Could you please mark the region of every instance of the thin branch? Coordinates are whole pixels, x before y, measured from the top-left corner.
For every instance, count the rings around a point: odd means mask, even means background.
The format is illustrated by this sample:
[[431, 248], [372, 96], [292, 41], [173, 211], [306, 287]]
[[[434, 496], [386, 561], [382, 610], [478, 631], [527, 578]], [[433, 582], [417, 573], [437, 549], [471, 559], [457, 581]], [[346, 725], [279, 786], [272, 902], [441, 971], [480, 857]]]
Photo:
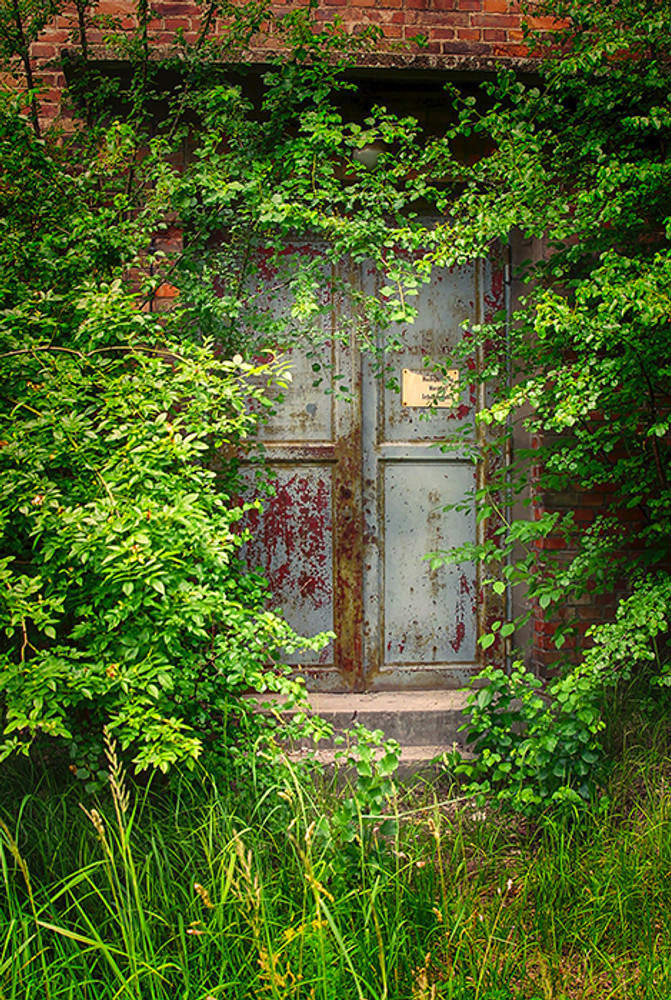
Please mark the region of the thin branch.
[[56, 352], [69, 354], [83, 361], [97, 354], [112, 352], [117, 352], [150, 354], [176, 360], [182, 363], [187, 363], [187, 359], [170, 350], [162, 349], [155, 349], [143, 346], [114, 345], [107, 347], [95, 349], [89, 352], [82, 352], [67, 348], [51, 345], [38, 345], [28, 348], [18, 349], [0, 354], [0, 360], [13, 357], [38, 353]]
[[30, 93], [30, 111], [33, 130], [38, 139], [41, 135], [37, 107], [34, 98], [35, 83], [30, 60], [30, 47], [25, 34], [24, 27], [19, 6], [18, 0], [12, 0], [12, 8], [19, 41], [19, 47], [18, 51], [19, 57], [23, 65], [24, 72], [28, 89]]

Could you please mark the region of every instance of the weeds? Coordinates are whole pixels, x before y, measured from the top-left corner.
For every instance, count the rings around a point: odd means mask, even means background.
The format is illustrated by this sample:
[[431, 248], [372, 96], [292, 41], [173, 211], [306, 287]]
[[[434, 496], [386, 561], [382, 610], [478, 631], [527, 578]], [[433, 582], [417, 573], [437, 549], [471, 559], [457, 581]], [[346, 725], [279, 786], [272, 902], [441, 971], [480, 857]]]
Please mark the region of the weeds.
[[10, 771], [0, 793], [0, 873], [4, 891], [0, 911], [0, 997], [4, 1000], [252, 1000], [571, 1000], [665, 1000], [671, 993], [671, 884], [671, 809], [665, 761], [630, 757], [619, 771], [619, 782], [639, 789], [635, 799], [615, 782], [608, 810], [575, 824], [564, 819], [523, 827], [480, 812], [436, 787], [395, 800], [391, 825], [380, 823], [339, 840], [332, 799], [287, 762], [264, 775], [263, 787], [245, 795], [240, 784], [216, 784], [204, 774], [144, 791], [128, 784], [112, 742], [108, 746], [109, 793], [79, 810], [74, 790], [23, 779], [24, 793], [18, 796]]

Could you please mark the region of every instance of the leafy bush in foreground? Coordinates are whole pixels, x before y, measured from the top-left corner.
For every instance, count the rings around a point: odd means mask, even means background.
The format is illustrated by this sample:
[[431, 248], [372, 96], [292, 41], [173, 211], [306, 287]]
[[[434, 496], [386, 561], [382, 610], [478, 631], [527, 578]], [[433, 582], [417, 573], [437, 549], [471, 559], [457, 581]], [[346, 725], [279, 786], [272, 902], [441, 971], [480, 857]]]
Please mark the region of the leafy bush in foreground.
[[[259, 452], [244, 442], [269, 404], [264, 388], [283, 374], [259, 359], [297, 344], [312, 355], [316, 380], [334, 337], [372, 347], [379, 331], [412, 319], [427, 228], [413, 213], [428, 191], [414, 159], [417, 122], [374, 109], [364, 123], [345, 121], [338, 102], [350, 53], [375, 41], [376, 28], [349, 36], [340, 23], [321, 24], [313, 5], [276, 15], [265, 0], [241, 9], [215, 0], [204, 5], [191, 37], [179, 30], [170, 45], [153, 46], [151, 9], [133, 3], [120, 23], [83, 3], [70, 40], [77, 51], [67, 67], [67, 131], [44, 127], [25, 49], [55, 14], [53, 6], [18, 3], [5, 15], [12, 28], [0, 53], [4, 66], [15, 73], [16, 94], [0, 94], [0, 437], [3, 646], [0, 696], [5, 725], [2, 753], [27, 749], [38, 732], [71, 741], [81, 764], [81, 746], [88, 742], [93, 770], [104, 724], [132, 749], [138, 766], [167, 764], [223, 742], [222, 730], [242, 707], [237, 696], [245, 688], [280, 687], [293, 698], [301, 690], [276, 663], [298, 648], [319, 648], [322, 639], [301, 640], [268, 607], [265, 584], [241, 565], [239, 447], [252, 465]], [[269, 69], [249, 80], [236, 73], [252, 40], [265, 34], [283, 42]], [[104, 74], [91, 52], [87, 32], [100, 29], [126, 70]], [[356, 270], [341, 267], [345, 260], [376, 265], [386, 278], [381, 295], [363, 293]], [[372, 172], [356, 160], [361, 148], [382, 140], [390, 149]]]
[[[77, 762], [95, 770], [104, 725], [132, 750], [136, 765], [166, 767], [177, 759], [193, 761], [215, 729], [223, 746], [239, 719], [241, 691], [271, 687], [296, 698], [302, 690], [278, 661], [297, 648], [319, 648], [322, 640], [299, 639], [283, 619], [267, 610], [267, 585], [242, 564], [240, 451], [266, 408], [268, 386], [284, 382], [281, 365], [224, 359], [211, 343], [180, 337], [181, 310], [163, 316], [146, 310], [146, 289], [121, 280], [146, 234], [137, 219], [116, 218], [104, 195], [92, 196], [90, 178], [67, 169], [66, 150], [37, 140], [16, 108], [7, 103], [0, 118], [4, 171], [5, 240], [0, 261], [0, 595], [3, 635], [0, 651], [0, 696], [5, 711], [1, 755], [27, 750], [38, 733], [70, 741]], [[30, 183], [43, 200], [28, 201]], [[26, 240], [32, 241], [32, 259], [25, 260]]]
[[[207, 346], [169, 346], [152, 316], [134, 314], [132, 298], [113, 288], [91, 291], [78, 305], [82, 345], [61, 349], [45, 341], [42, 331], [49, 318], [34, 305], [31, 320], [34, 341], [0, 357], [1, 390], [17, 404], [0, 415], [0, 493], [3, 512], [0, 602], [6, 623], [0, 682], [6, 713], [4, 753], [27, 746], [38, 731], [78, 742], [95, 737], [106, 723], [126, 745], [133, 743], [137, 765], [161, 765], [200, 753], [200, 735], [225, 724], [241, 691], [275, 686], [297, 691], [282, 668], [267, 669], [285, 650], [320, 646], [298, 638], [284, 620], [266, 610], [265, 582], [243, 567], [238, 553], [245, 536], [238, 525], [246, 507], [236, 500], [241, 488], [235, 462], [219, 463], [219, 474], [210, 468], [217, 449], [238, 447], [254, 424], [247, 407], [264, 396], [258, 378], [272, 378], [273, 370], [218, 359]], [[13, 328], [23, 317], [8, 311], [0, 323], [5, 347], [17, 342]]]

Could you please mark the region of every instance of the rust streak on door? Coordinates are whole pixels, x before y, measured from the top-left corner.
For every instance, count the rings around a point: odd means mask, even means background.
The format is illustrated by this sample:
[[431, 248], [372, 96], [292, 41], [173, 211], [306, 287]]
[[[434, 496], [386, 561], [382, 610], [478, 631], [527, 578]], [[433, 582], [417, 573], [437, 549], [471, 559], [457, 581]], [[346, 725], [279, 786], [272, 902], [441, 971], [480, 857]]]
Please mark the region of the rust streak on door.
[[[335, 409], [335, 428], [333, 480], [333, 547], [334, 559], [333, 572], [334, 620], [337, 624], [334, 651], [335, 666], [345, 687], [353, 691], [364, 691], [364, 670], [363, 629], [364, 624], [363, 593], [364, 526], [362, 477], [362, 433], [361, 356], [353, 337], [347, 347], [341, 349], [341, 369], [350, 385], [349, 398], [339, 400]], [[332, 322], [337, 323], [336, 308], [333, 309]]]
[[333, 488], [334, 526], [333, 548], [334, 554], [334, 619], [339, 625], [335, 645], [335, 664], [347, 687], [352, 690], [363, 690], [363, 607], [362, 584], [363, 550], [363, 519], [360, 462], [361, 430], [357, 403], [353, 402], [348, 406], [352, 411], [350, 432], [338, 438], [335, 450], [336, 457]]

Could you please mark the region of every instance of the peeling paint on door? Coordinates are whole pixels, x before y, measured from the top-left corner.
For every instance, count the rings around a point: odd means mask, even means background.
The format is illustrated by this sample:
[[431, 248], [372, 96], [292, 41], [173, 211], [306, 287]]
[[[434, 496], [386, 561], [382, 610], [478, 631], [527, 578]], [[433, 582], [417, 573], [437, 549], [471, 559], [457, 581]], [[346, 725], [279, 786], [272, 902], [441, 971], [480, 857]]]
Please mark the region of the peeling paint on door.
[[[312, 689], [339, 691], [462, 686], [479, 666], [477, 639], [483, 613], [477, 567], [471, 563], [432, 570], [423, 557], [428, 551], [460, 545], [476, 538], [474, 507], [458, 503], [472, 490], [480, 473], [466, 453], [441, 451], [436, 445], [464, 426], [474, 429], [477, 396], [473, 385], [449, 408], [416, 408], [402, 405], [401, 393], [375, 377], [372, 363], [353, 346], [336, 345], [335, 339], [319, 364], [321, 383], [315, 387], [314, 361], [296, 349], [292, 381], [274, 419], [264, 433], [269, 464], [276, 477], [276, 491], [255, 523], [247, 557], [266, 572], [273, 592], [295, 629], [306, 632], [333, 629], [338, 637], [314, 662], [299, 664]], [[400, 388], [403, 368], [422, 372], [426, 360], [443, 360], [461, 334], [464, 319], [480, 320], [498, 304], [497, 272], [478, 264], [437, 274], [420, 295], [417, 321], [400, 331], [403, 349], [385, 357]], [[365, 291], [370, 292], [378, 278], [370, 273], [361, 275]], [[332, 391], [338, 383], [351, 388], [347, 395]]]

